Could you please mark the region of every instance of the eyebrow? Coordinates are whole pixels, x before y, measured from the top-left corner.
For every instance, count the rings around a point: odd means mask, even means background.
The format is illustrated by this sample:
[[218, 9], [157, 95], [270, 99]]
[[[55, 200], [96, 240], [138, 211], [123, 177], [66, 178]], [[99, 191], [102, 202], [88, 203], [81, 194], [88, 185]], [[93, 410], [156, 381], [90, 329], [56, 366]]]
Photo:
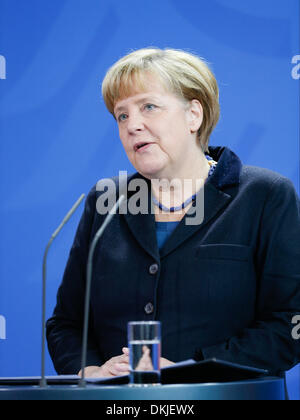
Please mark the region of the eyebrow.
[[[146, 100], [153, 101], [157, 101], [158, 99], [158, 98], [154, 96], [150, 96], [146, 95], [144, 96], [138, 100], [135, 101], [134, 104], [139, 104], [145, 101]], [[114, 111], [115, 115], [118, 112], [126, 110], [126, 106], [118, 106]]]

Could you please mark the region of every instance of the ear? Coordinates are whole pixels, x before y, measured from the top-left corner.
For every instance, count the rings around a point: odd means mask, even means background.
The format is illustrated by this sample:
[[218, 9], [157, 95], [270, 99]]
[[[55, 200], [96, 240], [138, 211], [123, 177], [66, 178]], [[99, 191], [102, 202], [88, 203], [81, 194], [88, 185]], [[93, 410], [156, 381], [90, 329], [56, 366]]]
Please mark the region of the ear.
[[201, 126], [203, 119], [203, 109], [201, 104], [198, 99], [194, 99], [190, 101], [189, 106], [187, 111], [188, 119], [188, 123], [192, 134], [193, 133], [198, 132], [198, 131]]

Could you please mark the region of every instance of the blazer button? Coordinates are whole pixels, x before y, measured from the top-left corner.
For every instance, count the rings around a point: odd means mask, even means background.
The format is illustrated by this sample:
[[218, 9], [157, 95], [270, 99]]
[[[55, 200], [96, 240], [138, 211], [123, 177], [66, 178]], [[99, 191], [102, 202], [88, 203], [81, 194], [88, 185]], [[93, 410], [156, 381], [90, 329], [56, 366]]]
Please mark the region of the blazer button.
[[152, 303], [150, 302], [146, 304], [144, 308], [146, 314], [149, 315], [153, 313], [154, 309], [154, 307]]
[[159, 268], [158, 264], [155, 263], [153, 264], [149, 267], [149, 272], [152, 276], [153, 275], [157, 273]]

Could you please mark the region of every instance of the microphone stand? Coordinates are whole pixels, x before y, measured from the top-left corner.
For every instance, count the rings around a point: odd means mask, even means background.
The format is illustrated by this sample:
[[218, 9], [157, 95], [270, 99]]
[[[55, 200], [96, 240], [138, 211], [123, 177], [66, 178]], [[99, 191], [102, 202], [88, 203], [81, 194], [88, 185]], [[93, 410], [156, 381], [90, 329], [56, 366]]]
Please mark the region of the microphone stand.
[[113, 217], [119, 207], [125, 198], [125, 196], [121, 195], [116, 203], [113, 207], [109, 212], [103, 223], [97, 232], [92, 242], [89, 252], [87, 264], [86, 285], [84, 313], [83, 335], [82, 342], [82, 347], [81, 370], [81, 377], [79, 383], [79, 387], [86, 388], [85, 371], [87, 355], [88, 330], [89, 318], [89, 307], [91, 290], [92, 270], [93, 257], [96, 246], [105, 229]]
[[47, 256], [52, 243], [64, 226], [75, 212], [83, 200], [85, 196], [83, 193], [67, 214], [60, 225], [52, 235], [47, 245], [44, 253], [43, 262], [43, 276], [42, 305], [42, 340], [41, 363], [41, 378], [39, 384], [41, 388], [45, 388], [47, 385], [47, 381], [45, 375], [45, 335], [46, 301], [46, 270]]

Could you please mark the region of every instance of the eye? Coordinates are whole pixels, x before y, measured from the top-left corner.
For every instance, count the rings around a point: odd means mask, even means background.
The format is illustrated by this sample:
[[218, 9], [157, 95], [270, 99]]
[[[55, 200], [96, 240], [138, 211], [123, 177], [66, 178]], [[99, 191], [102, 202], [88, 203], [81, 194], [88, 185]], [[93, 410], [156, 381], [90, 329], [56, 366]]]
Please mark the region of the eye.
[[127, 114], [123, 113], [119, 115], [117, 119], [119, 121], [117, 122], [122, 122], [126, 120], [127, 118]]
[[156, 105], [149, 103], [150, 104], [145, 104], [144, 107], [145, 110], [150, 111], [156, 108], [157, 108]]

